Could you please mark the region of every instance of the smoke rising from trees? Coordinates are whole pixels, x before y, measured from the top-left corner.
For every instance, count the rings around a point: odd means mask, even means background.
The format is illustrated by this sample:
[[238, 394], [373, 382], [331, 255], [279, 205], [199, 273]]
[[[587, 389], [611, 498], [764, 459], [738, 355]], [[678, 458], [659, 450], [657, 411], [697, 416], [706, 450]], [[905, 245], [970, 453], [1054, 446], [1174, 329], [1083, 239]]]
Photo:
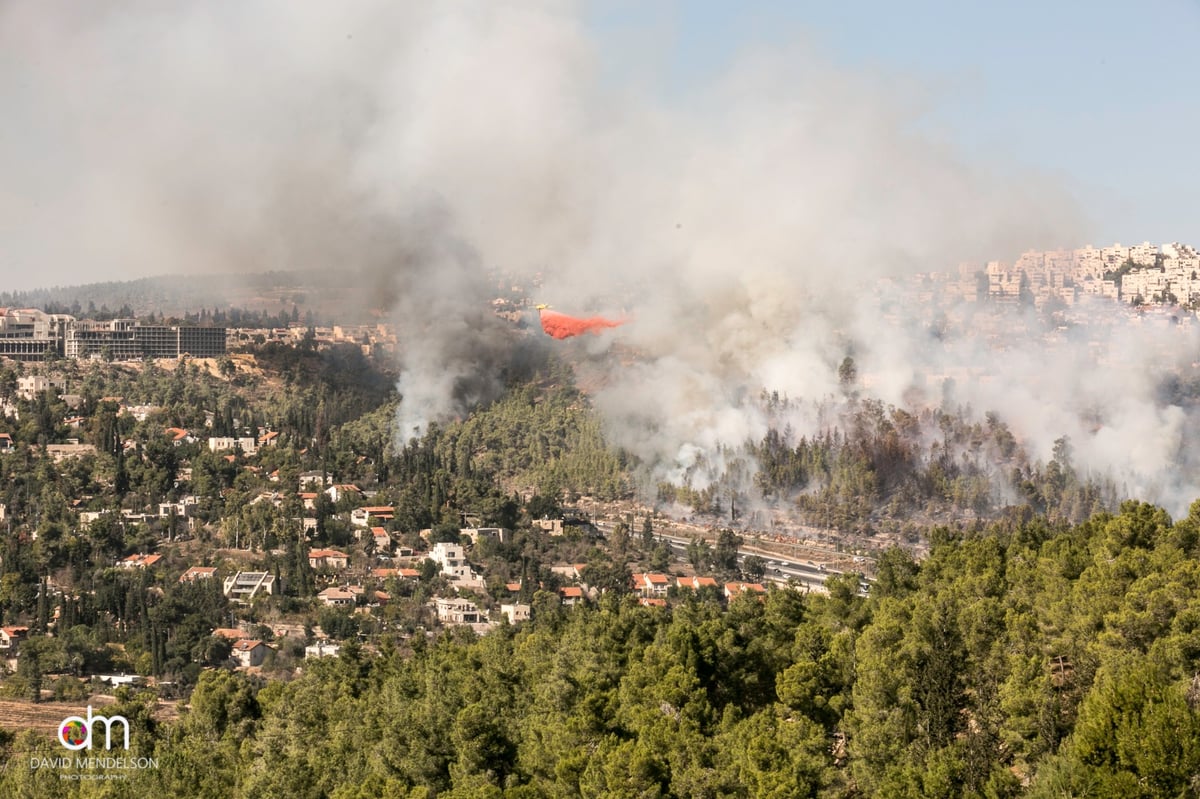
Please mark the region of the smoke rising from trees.
[[[922, 374], [968, 364], [989, 374], [988, 382], [956, 382], [956, 400], [979, 413], [998, 410], [1030, 449], [1048, 458], [1054, 439], [1069, 434], [1081, 463], [1124, 473], [1137, 490], [1183, 498], [1196, 481], [1167, 475], [1181, 450], [1188, 412], [1159, 393], [1164, 363], [1138, 362], [1144, 344], [1180, 331], [1107, 332], [1111, 362], [1097, 370], [1083, 340], [998, 352], [970, 336], [932, 344], [927, 329], [912, 320], [885, 321], [871, 297], [878, 279], [1008, 257], [1028, 248], [1082, 244], [1078, 215], [1051, 181], [994, 164], [969, 164], [922, 129], [921, 97], [906, 86], [836, 70], [807, 50], [763, 53], [740, 61], [715, 80], [664, 100], [643, 87], [611, 81], [577, 2], [285, 4], [251, 0], [235, 3], [7, 4], [0, 8], [0, 95], [13, 121], [0, 136], [0, 164], [9, 190], [0, 196], [7, 275], [135, 277], [151, 273], [313, 268], [345, 274], [396, 322], [403, 347], [401, 438], [497, 396], [505, 374], [533, 355], [486, 308], [498, 273], [542, 280], [539, 298], [566, 312], [629, 315], [626, 326], [567, 346], [603, 379], [595, 396], [611, 440], [638, 455], [656, 479], [710, 479], [693, 467], [722, 462], [722, 450], [761, 436], [772, 422], [758, 402], [763, 389], [818, 402], [843, 395], [837, 369], [849, 352], [882, 399], [903, 404]], [[830, 419], [799, 408], [788, 421], [797, 432]], [[638, 356], [631, 363], [604, 351], [615, 341]]]

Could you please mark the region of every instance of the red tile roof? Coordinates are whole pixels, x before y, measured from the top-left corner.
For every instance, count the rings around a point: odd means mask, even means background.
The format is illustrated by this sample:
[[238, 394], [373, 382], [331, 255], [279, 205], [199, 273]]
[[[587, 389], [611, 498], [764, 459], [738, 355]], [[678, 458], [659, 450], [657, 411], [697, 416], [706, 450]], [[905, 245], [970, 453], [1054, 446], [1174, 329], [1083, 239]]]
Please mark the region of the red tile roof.
[[372, 575], [378, 578], [385, 578], [394, 576], [404, 579], [416, 578], [420, 576], [420, 570], [409, 568], [377, 568], [372, 570]]
[[726, 583], [724, 587], [726, 592], [732, 595], [745, 592], [762, 593], [766, 593], [766, 589], [763, 585], [754, 583], [730, 582], [732, 583]]
[[679, 577], [677, 580], [677, 586], [694, 589], [698, 589], [707, 586], [718, 587], [718, 583], [714, 578], [710, 577], [692, 576], [694, 577]]
[[179, 577], [179, 582], [190, 582], [200, 577], [211, 577], [215, 575], [216, 567], [212, 567], [192, 566]]
[[144, 554], [136, 553], [123, 559], [121, 562], [128, 565], [143, 567], [150, 566], [162, 559], [162, 556], [158, 554]]

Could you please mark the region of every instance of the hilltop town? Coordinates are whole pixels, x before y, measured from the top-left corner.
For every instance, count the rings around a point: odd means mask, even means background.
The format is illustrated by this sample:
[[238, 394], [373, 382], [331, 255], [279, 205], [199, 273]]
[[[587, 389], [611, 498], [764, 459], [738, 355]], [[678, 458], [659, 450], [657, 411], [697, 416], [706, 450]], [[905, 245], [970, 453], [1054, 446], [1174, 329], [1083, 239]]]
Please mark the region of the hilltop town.
[[[1063, 439], [1048, 463], [1031, 456], [998, 415], [980, 419], [938, 408], [895, 408], [861, 396], [851, 367], [831, 426], [798, 437], [775, 428], [745, 446], [754, 481], [655, 485], [651, 502], [635, 485], [638, 463], [610, 443], [561, 349], [534, 346], [499, 398], [409, 441], [397, 441], [396, 334], [388, 325], [318, 325], [299, 322], [300, 313], [92, 319], [28, 308], [0, 312], [0, 344], [12, 355], [0, 364], [0, 702], [29, 729], [0, 739], [0, 752], [48, 758], [61, 709], [95, 702], [134, 721], [132, 752], [143, 758], [170, 750], [159, 770], [138, 776], [190, 795], [229, 795], [261, 750], [307, 784], [321, 781], [280, 747], [276, 729], [307, 729], [293, 714], [318, 719], [303, 746], [327, 762], [347, 730], [365, 730], [344, 748], [357, 751], [398, 739], [421, 763], [396, 766], [358, 760], [335, 779], [445, 788], [463, 775], [512, 773], [551, 784], [557, 756], [533, 766], [537, 744], [577, 723], [580, 750], [696, 713], [695, 732], [671, 745], [713, 762], [763, 724], [804, 724], [812, 780], [837, 786], [868, 761], [846, 745], [860, 714], [882, 705], [865, 688], [880, 678], [950, 696], [947, 739], [972, 734], [964, 721], [995, 667], [1021, 676], [1026, 662], [1047, 680], [1007, 688], [1024, 707], [1060, 701], [1079, 708], [1085, 688], [1072, 682], [1090, 653], [1018, 621], [1078, 590], [1129, 599], [1132, 610], [1067, 601], [1074, 626], [1142, 629], [1125, 617], [1141, 608], [1136, 589], [1195, 549], [1194, 520], [1177, 523], [1079, 467]], [[998, 774], [1028, 773], [1044, 744], [1014, 711], [1013, 752], [985, 761]], [[1015, 636], [1033, 653], [1010, 668], [970, 662], [962, 642], [969, 634], [996, 648]], [[518, 289], [491, 305], [515, 324], [497, 329], [528, 343]], [[462, 752], [486, 739], [491, 753], [463, 766], [438, 739], [448, 729]], [[1119, 574], [1088, 568], [1158, 544]], [[396, 714], [418, 714], [387, 735], [370, 725]], [[783, 414], [790, 399], [763, 394], [762, 410]], [[1052, 576], [1032, 594], [1025, 569]], [[1015, 572], [996, 572], [1008, 547]], [[560, 692], [587, 692], [567, 704], [554, 697]], [[1143, 311], [1114, 303], [1111, 317]], [[991, 622], [975, 618], [981, 594]], [[200, 749], [161, 748], [169, 738]], [[223, 768], [194, 768], [214, 756]]]
[[949, 302], [1025, 304], [1039, 308], [1056, 304], [1069, 308], [1087, 297], [1107, 298], [1134, 306], [1151, 305], [1178, 305], [1193, 309], [1200, 303], [1200, 256], [1193, 246], [1177, 243], [1156, 245], [1146, 242], [1135, 246], [1086, 247], [1073, 250], [1027, 251], [1011, 264], [992, 260], [981, 267], [976, 264], [962, 264], [956, 272], [931, 272], [915, 276], [915, 280]]
[[[756, 468], [752, 487], [723, 476], [706, 486], [657, 484], [653, 502], [633, 484], [638, 463], [607, 443], [571, 368], [552, 348], [531, 347], [527, 372], [513, 374], [502, 398], [409, 442], [396, 441], [398, 332], [390, 323], [317, 324], [313, 310], [202, 310], [171, 318], [99, 310], [90, 318], [48, 307], [0, 309], [0, 517], [5, 543], [0, 555], [0, 702], [82, 701], [136, 688], [149, 701], [183, 699], [231, 677], [249, 685], [302, 679], [331, 662], [385, 663], [389, 652], [417, 653], [444, 640], [490, 640], [620, 607], [664, 615], [692, 613], [699, 603], [726, 621], [804, 596], [815, 607], [865, 608], [864, 602], [937, 544], [924, 525], [970, 526], [1010, 514], [1012, 500], [1063, 525], [1118, 506], [1123, 495], [1111, 480], [1078, 469], [1063, 438], [1049, 462], [1038, 462], [995, 414], [985, 421], [934, 407], [944, 383], [988, 380], [986, 363], [931, 360], [921, 375], [929, 394], [912, 408], [892, 408], [868, 397], [877, 375], [841, 369], [846, 404], [831, 427], [799, 439], [774, 429], [744, 449]], [[1055, 347], [1069, 326], [1079, 326], [1089, 354], [1108, 366], [1154, 350], [1107, 350], [1103, 331], [1161, 308], [1179, 326], [1194, 323], [1197, 255], [1189, 246], [1141, 247], [1026, 253], [1011, 266], [995, 263], [879, 284], [879, 318], [942, 330], [985, 338], [991, 348]], [[529, 298], [515, 281], [501, 280], [489, 310], [509, 323], [497, 329], [529, 344]], [[763, 395], [765, 413], [785, 412], [790, 399]]]
[[[629, 503], [618, 513], [612, 503], [629, 498], [629, 486], [594, 425], [571, 410], [581, 398], [568, 386], [551, 382], [538, 391], [538, 419], [527, 426], [559, 455], [548, 459], [515, 441], [510, 446], [524, 465], [495, 472], [482, 453], [459, 453], [432, 440], [400, 452], [392, 434], [396, 398], [390, 358], [375, 358], [395, 341], [385, 327], [239, 328], [146, 324], [131, 320], [81, 324], [68, 316], [23, 309], [0, 312], [0, 342], [38, 342], [0, 368], [0, 511], [6, 546], [0, 554], [0, 653], [7, 666], [0, 694], [34, 699], [82, 696], [106, 683], [162, 685], [163, 696], [188, 691], [204, 669], [237, 669], [284, 678], [302, 667], [304, 659], [333, 656], [348, 642], [375, 648], [383, 635], [405, 640], [461, 625], [480, 633], [556, 607], [595, 601], [604, 590], [659, 606], [683, 591], [724, 601], [746, 592], [763, 594], [768, 565], [763, 557], [737, 558], [738, 537], [694, 530], [698, 542], [687, 558], [654, 537], [652, 513]], [[163, 343], [167, 329], [180, 341], [193, 331], [213, 334], [204, 355], [133, 348]], [[586, 513], [566, 504], [568, 497], [593, 503]], [[492, 441], [513, 435], [505, 422]]]

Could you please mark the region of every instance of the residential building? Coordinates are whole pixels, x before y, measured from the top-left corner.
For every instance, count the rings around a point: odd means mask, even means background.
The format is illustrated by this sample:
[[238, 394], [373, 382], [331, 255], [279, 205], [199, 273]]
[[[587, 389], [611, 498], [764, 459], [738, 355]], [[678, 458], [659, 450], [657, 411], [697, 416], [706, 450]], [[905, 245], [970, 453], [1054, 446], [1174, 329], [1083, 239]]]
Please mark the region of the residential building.
[[353, 586], [347, 586], [343, 587], [333, 587], [327, 588], [318, 593], [318, 598], [324, 605], [332, 607], [345, 607], [350, 608], [355, 605], [358, 594], [362, 593], [361, 587]]
[[1148, 242], [1139, 245], [1135, 245], [1129, 248], [1129, 260], [1136, 264], [1146, 266], [1156, 266], [1159, 253], [1158, 247]]
[[715, 579], [711, 577], [692, 576], [694, 577], [681, 577], [677, 578], [677, 586], [681, 588], [685, 588], [698, 591], [702, 588], [706, 588], [710, 587], [716, 589], [720, 587]]
[[135, 553], [119, 561], [117, 565], [124, 568], [146, 568], [153, 565], [161, 560], [162, 556], [158, 554], [139, 554]]
[[128, 686], [133, 687], [141, 685], [145, 683], [145, 677], [136, 674], [132, 675], [123, 672], [120, 674], [99, 674], [95, 675], [99, 681], [113, 687]]
[[429, 558], [440, 565], [442, 574], [455, 578], [468, 579], [473, 579], [475, 576], [470, 566], [466, 561], [463, 547], [459, 544], [440, 542], [433, 546]]
[[667, 575], [659, 573], [634, 573], [632, 577], [632, 589], [642, 597], [665, 597], [671, 582]]
[[192, 516], [198, 506], [199, 499], [194, 495], [186, 495], [177, 502], [169, 502], [159, 503], [158, 508], [158, 516], [161, 518], [167, 518], [171, 516], [182, 517], [188, 517]]
[[378, 579], [386, 579], [390, 577], [395, 577], [400, 579], [411, 580], [419, 579], [420, 575], [420, 571], [412, 568], [377, 568], [371, 570], [371, 575]]
[[336, 550], [326, 549], [316, 549], [309, 552], [308, 556], [310, 567], [314, 569], [320, 569], [341, 570], [347, 568], [349, 564], [349, 556], [345, 553]]
[[80, 524], [85, 527], [90, 525], [93, 522], [106, 515], [111, 515], [111, 511], [106, 509], [101, 511], [80, 511], [79, 516]]
[[81, 443], [75, 443], [53, 444], [46, 444], [46, 453], [57, 463], [70, 458], [77, 458], [96, 453], [96, 449], [94, 445]]
[[563, 535], [563, 519], [550, 519], [534, 520], [533, 525], [553, 536], [559, 536]]
[[351, 484], [334, 484], [325, 490], [326, 495], [335, 503], [348, 496], [360, 497], [363, 494], [360, 488]]
[[496, 527], [469, 527], [460, 529], [460, 535], [466, 537], [471, 541], [472, 545], [477, 545], [480, 538], [486, 538], [494, 540], [501, 543], [506, 543], [510, 537], [510, 533], [506, 528]]
[[735, 597], [744, 593], [749, 593], [761, 595], [766, 595], [766, 590], [764, 586], [756, 583], [731, 582], [724, 585], [724, 594], [727, 599]]
[[[144, 421], [152, 414], [162, 410], [160, 406], [145, 404], [139, 405], [129, 405], [122, 408], [120, 413], [131, 415], [135, 420], [140, 422]], [[66, 401], [68, 395], [63, 395], [62, 400]]]
[[248, 639], [240, 639], [233, 645], [231, 656], [242, 668], [257, 667], [263, 663], [269, 650], [268, 646], [260, 640]]
[[272, 574], [264, 572], [239, 572], [224, 581], [223, 590], [226, 597], [238, 602], [248, 602], [261, 594], [274, 594], [276, 580]]
[[327, 640], [320, 640], [311, 645], [305, 647], [305, 659], [312, 658], [332, 657], [337, 656], [341, 649], [340, 645], [331, 642]]
[[523, 603], [506, 603], [500, 605], [500, 613], [504, 617], [512, 624], [530, 619], [531, 606]]
[[579, 586], [563, 586], [558, 591], [561, 601], [564, 606], [572, 606], [581, 602], [584, 597], [583, 589]]
[[255, 455], [257, 451], [257, 440], [254, 436], [226, 437], [209, 437], [208, 442], [208, 447], [211, 452], [232, 451], [240, 451], [248, 455]]
[[302, 492], [306, 489], [314, 486], [319, 488], [327, 484], [329, 479], [324, 471], [310, 471], [301, 473], [298, 477], [298, 491]]
[[192, 566], [181, 575], [179, 579], [179, 583], [187, 583], [214, 578], [216, 574], [216, 567]]
[[552, 573], [559, 575], [570, 581], [582, 581], [584, 572], [588, 564], [582, 563], [574, 563], [576, 564], [556, 565], [551, 566]]
[[7, 657], [13, 657], [17, 655], [19, 648], [20, 642], [24, 640], [27, 636], [29, 628], [22, 626], [8, 626], [4, 627], [0, 627], [0, 656]]
[[[371, 518], [383, 521], [394, 519], [394, 506], [364, 506], [351, 511], [350, 518], [353, 525], [359, 527], [369, 527]], [[329, 491], [339, 487], [337, 486], [332, 486]], [[349, 486], [356, 491], [358, 491], [357, 487]]]
[[469, 600], [461, 598], [439, 598], [434, 600], [438, 620], [445, 624], [476, 624], [487, 620], [474, 603]]
[[392, 552], [393, 544], [391, 537], [387, 531], [381, 527], [372, 527], [370, 530], [376, 555], [390, 556]]

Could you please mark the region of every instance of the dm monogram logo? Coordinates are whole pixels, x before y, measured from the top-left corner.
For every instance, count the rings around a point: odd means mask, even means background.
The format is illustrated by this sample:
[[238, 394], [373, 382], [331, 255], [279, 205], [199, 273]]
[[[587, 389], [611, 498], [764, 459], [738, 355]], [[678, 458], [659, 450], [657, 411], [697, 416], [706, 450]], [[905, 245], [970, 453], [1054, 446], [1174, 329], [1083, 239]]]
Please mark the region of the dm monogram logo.
[[112, 748], [112, 740], [113, 728], [118, 724], [122, 725], [124, 734], [123, 748], [128, 751], [130, 732], [128, 720], [122, 716], [116, 715], [108, 717], [94, 715], [89, 704], [86, 718], [75, 716], [67, 717], [60, 724], [58, 730], [58, 740], [64, 748], [74, 751], [93, 748], [93, 734], [98, 726], [103, 726], [104, 730], [105, 744], [104, 748], [108, 750]]

